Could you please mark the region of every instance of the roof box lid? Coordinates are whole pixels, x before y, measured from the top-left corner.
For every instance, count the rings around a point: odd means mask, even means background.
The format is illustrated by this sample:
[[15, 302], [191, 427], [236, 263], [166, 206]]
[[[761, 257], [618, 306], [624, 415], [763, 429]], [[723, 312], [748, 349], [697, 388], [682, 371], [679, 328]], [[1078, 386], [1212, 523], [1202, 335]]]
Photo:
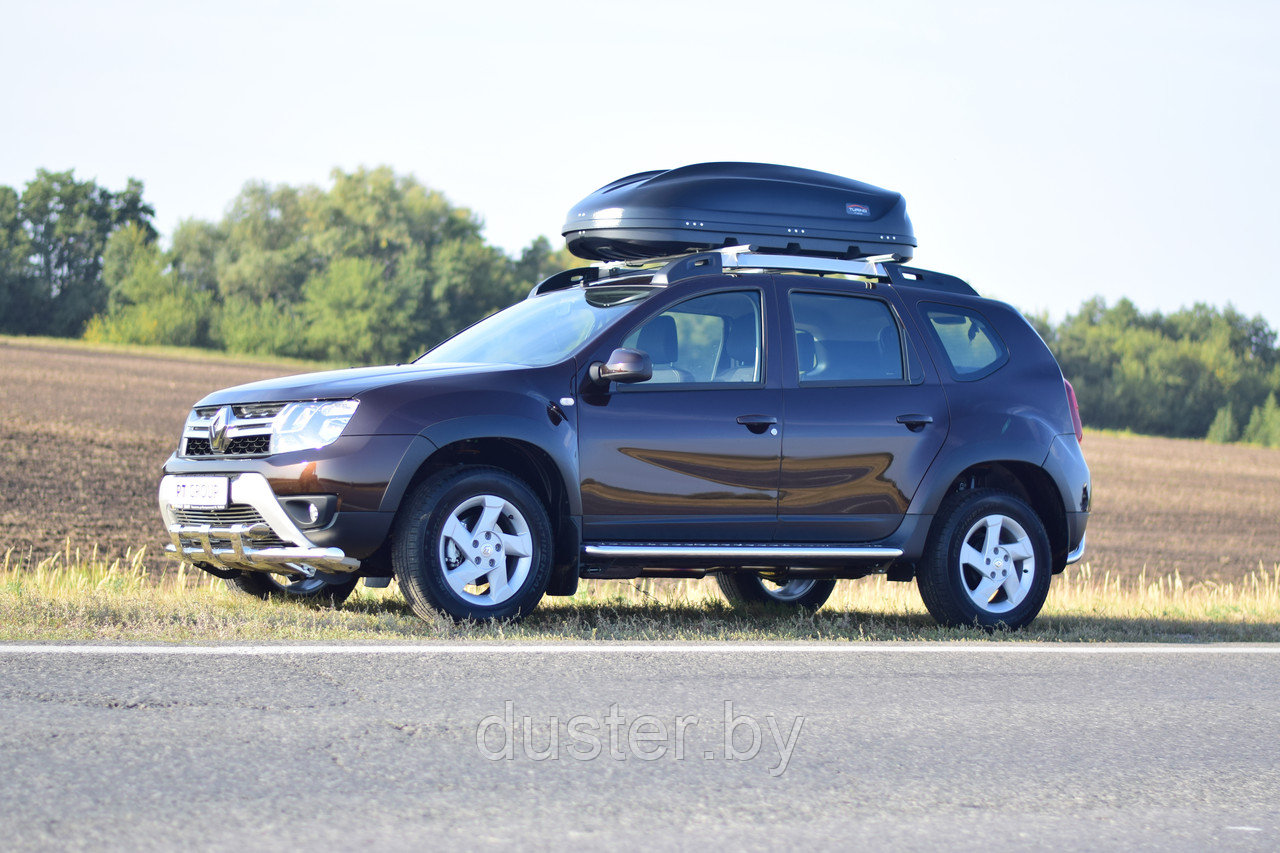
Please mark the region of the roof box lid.
[[621, 178], [592, 193], [572, 208], [562, 231], [571, 252], [580, 257], [600, 261], [636, 260], [745, 244], [763, 252], [842, 258], [894, 255], [899, 260], [911, 259], [916, 242], [903, 195], [862, 182], [812, 170], [767, 164], [722, 162], [691, 165], [670, 170], [643, 172]]

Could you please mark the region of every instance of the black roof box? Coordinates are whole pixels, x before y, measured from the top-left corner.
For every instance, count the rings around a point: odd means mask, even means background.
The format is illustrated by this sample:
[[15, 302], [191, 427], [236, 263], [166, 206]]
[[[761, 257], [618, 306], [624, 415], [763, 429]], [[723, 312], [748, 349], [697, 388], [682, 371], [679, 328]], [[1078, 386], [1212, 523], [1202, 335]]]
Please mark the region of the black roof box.
[[582, 258], [605, 261], [638, 260], [735, 245], [749, 245], [762, 252], [851, 259], [879, 255], [895, 255], [900, 260], [911, 259], [916, 242], [902, 195], [847, 178], [810, 170], [766, 164], [725, 162], [698, 164], [665, 171], [642, 172], [612, 182], [583, 199], [571, 211], [562, 231], [571, 252]]

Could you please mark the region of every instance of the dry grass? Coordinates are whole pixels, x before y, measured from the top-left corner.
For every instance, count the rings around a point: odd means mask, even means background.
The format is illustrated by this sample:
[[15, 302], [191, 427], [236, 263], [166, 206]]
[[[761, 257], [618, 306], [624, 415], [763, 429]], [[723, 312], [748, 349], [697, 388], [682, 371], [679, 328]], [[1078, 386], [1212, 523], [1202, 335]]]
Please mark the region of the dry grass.
[[[117, 559], [67, 550], [30, 564], [7, 552], [0, 566], [0, 641], [246, 642], [251, 641], [349, 641], [412, 642], [455, 640], [551, 642], [593, 641], [764, 641], [797, 640], [857, 641], [988, 640], [993, 636], [974, 630], [941, 629], [926, 615], [913, 584], [890, 584], [881, 577], [841, 583], [829, 603], [814, 616], [776, 610], [745, 614], [729, 610], [711, 581], [588, 582], [573, 599], [549, 598], [522, 624], [456, 624], [444, 618], [422, 621], [409, 612], [397, 590], [361, 589], [341, 610], [327, 610], [285, 602], [262, 602], [228, 591], [222, 583], [201, 572], [183, 571], [161, 576], [149, 570], [142, 550]], [[1176, 575], [1148, 580], [1096, 574], [1087, 566], [1056, 578], [1043, 613], [1026, 632], [995, 634], [993, 639], [1068, 642], [1280, 642], [1280, 566], [1255, 571], [1236, 583], [1186, 582]]]

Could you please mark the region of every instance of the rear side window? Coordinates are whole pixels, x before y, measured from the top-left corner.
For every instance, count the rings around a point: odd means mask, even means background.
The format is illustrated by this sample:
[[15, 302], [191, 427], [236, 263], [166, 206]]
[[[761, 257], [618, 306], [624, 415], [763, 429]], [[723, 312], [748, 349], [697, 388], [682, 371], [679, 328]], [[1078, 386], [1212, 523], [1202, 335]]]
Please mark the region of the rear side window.
[[1008, 352], [1003, 342], [988, 321], [980, 314], [970, 309], [947, 305], [923, 303], [921, 307], [930, 329], [946, 355], [955, 378], [961, 381], [976, 380], [991, 374], [1008, 360]]
[[877, 299], [811, 292], [791, 292], [790, 303], [793, 317], [798, 376], [801, 382], [892, 384], [903, 380], [902, 346], [898, 327], [894, 317], [886, 304]]

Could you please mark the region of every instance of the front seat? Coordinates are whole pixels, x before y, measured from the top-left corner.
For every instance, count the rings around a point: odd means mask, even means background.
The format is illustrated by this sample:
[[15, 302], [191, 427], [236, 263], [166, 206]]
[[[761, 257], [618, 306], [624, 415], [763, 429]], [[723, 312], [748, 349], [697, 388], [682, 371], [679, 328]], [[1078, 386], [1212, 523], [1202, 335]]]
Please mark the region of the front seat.
[[637, 348], [650, 356], [653, 370], [652, 377], [649, 381], [659, 383], [688, 383], [694, 381], [693, 373], [673, 365], [678, 358], [678, 335], [674, 318], [669, 315], [659, 315], [642, 327], [637, 340]]
[[732, 365], [720, 371], [715, 377], [716, 382], [754, 382], [757, 376], [757, 359], [759, 351], [756, 338], [756, 325], [753, 318], [740, 318], [729, 327], [725, 341], [726, 354]]

